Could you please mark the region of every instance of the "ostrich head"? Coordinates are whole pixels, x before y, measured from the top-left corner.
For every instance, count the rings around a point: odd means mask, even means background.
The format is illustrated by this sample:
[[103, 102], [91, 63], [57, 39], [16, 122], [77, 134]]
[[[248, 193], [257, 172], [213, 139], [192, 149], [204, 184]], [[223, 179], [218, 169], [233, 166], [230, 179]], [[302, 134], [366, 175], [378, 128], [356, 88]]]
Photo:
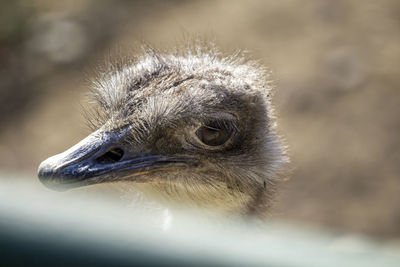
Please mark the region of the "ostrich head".
[[205, 51], [200, 49], [195, 52], [191, 50], [179, 55], [163, 54], [150, 49], [131, 63], [121, 64], [101, 73], [94, 83], [93, 95], [96, 105], [89, 120], [94, 129], [93, 133], [71, 148], [42, 162], [39, 168], [39, 178], [48, 187], [62, 190], [94, 184], [124, 181], [147, 184], [168, 198], [202, 205], [219, 206], [242, 213], [260, 213], [266, 210], [273, 192], [277, 175], [286, 159], [281, 141], [275, 131], [273, 109], [270, 100], [270, 84], [267, 73], [255, 62], [243, 60], [240, 56], [223, 57], [214, 50]]

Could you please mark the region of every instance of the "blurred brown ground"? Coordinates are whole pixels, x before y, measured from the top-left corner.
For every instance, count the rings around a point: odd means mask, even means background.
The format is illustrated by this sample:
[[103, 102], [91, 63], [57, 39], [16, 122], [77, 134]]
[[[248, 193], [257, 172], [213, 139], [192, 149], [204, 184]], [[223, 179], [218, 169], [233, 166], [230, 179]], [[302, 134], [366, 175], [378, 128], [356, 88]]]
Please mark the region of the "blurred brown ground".
[[160, 48], [169, 47], [183, 40], [185, 34], [215, 39], [222, 51], [231, 52], [237, 49], [245, 49], [274, 71], [278, 86], [275, 97], [281, 132], [287, 140], [292, 160], [292, 176], [282, 187], [273, 216], [293, 221], [326, 226], [342, 230], [369, 234], [384, 238], [400, 238], [400, 2], [395, 0], [341, 1], [227, 1], [57, 1], [43, 0], [39, 1], [0, 1], [0, 152], [0, 171], [26, 172], [35, 178], [37, 166], [44, 158], [64, 150], [88, 134], [81, 112], [82, 97], [87, 90], [86, 79], [97, 65], [102, 63], [109, 52], [121, 46], [123, 51], [138, 42], [146, 41]]

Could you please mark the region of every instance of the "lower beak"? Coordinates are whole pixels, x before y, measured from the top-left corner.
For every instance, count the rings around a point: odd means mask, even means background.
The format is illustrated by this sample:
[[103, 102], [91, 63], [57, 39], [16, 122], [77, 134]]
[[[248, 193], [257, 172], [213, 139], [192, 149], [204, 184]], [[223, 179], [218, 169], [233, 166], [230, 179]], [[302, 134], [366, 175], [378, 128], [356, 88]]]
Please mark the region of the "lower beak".
[[50, 188], [58, 190], [64, 190], [76, 187], [93, 184], [123, 180], [140, 180], [140, 174], [172, 168], [187, 167], [195, 165], [189, 158], [181, 156], [169, 156], [153, 154], [141, 154], [132, 152], [126, 145], [121, 145], [121, 134], [104, 132], [105, 131], [98, 130], [87, 137], [74, 146], [64, 152], [51, 157], [41, 163], [38, 170], [38, 176], [43, 184]]

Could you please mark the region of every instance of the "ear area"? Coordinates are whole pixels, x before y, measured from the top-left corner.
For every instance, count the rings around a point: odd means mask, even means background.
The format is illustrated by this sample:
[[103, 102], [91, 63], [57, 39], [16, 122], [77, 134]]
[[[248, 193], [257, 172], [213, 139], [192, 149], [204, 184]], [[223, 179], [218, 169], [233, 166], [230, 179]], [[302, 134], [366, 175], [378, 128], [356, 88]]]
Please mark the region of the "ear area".
[[244, 103], [246, 103], [251, 107], [259, 105], [261, 101], [263, 101], [264, 98], [260, 92], [254, 92], [252, 93], [244, 94], [240, 96], [240, 100]]

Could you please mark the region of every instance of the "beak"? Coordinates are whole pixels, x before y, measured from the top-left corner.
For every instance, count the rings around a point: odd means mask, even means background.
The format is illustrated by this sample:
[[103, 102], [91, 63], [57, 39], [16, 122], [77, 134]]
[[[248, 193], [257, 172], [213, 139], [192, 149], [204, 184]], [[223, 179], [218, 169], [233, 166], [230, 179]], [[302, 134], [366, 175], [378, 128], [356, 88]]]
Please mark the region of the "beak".
[[93, 184], [123, 180], [128, 180], [145, 181], [140, 175], [148, 172], [173, 168], [194, 166], [194, 162], [187, 157], [179, 156], [166, 156], [154, 154], [143, 154], [136, 153], [127, 145], [121, 145], [124, 133], [111, 133], [98, 130], [64, 152], [51, 157], [41, 163], [38, 170], [38, 176], [43, 184], [52, 189], [61, 191], [76, 187]]

